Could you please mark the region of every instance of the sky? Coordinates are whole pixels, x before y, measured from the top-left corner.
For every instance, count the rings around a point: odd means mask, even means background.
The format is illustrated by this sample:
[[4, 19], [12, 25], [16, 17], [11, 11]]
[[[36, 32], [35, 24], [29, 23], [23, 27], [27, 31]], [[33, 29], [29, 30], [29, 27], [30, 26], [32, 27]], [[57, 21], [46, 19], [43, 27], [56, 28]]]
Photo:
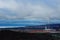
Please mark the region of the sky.
[[[49, 20], [51, 24], [52, 23], [60, 23], [60, 0], [0, 0], [0, 26], [3, 26], [4, 29], [4, 25], [6, 27], [7, 26], [21, 26], [32, 25], [36, 25], [47, 24]], [[18, 25], [18, 24], [19, 24], [20, 25]]]

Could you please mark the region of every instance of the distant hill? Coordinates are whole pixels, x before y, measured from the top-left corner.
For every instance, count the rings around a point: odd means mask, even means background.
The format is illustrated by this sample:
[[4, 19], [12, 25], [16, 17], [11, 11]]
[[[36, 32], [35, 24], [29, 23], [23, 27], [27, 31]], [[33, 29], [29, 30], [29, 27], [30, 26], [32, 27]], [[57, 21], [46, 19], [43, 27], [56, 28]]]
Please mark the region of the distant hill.
[[47, 24], [45, 25], [37, 25], [31, 26], [33, 25], [29, 26], [21, 27], [11, 28], [0, 28], [1, 29], [5, 30], [6, 29], [6, 30], [11, 29], [22, 29], [20, 30], [29, 29], [45, 29], [45, 27], [52, 29], [60, 29], [60, 24]]
[[39, 28], [44, 29], [45, 29], [45, 27], [53, 29], [60, 29], [60, 24], [48, 24], [44, 25], [40, 25], [30, 26], [26, 26], [26, 28], [36, 28], [41, 29]]

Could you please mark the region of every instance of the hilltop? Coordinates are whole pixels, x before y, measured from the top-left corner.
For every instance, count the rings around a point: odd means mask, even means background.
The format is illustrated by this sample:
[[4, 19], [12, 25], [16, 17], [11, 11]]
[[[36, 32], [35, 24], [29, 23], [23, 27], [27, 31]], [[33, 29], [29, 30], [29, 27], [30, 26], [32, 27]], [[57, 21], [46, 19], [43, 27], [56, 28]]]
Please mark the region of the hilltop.
[[[0, 40], [58, 40], [58, 38], [55, 38], [51, 35], [53, 34], [45, 33], [29, 33], [23, 32], [19, 32], [8, 30], [1, 30], [0, 33]], [[59, 39], [60, 39], [60, 38], [59, 37]]]

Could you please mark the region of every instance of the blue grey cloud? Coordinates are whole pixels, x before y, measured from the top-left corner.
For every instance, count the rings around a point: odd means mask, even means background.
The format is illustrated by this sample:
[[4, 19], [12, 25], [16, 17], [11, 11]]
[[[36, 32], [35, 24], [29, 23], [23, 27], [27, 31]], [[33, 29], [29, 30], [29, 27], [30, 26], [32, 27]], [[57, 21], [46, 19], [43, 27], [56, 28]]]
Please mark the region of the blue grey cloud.
[[[7, 18], [5, 19], [30, 19], [34, 20], [39, 19], [49, 19], [47, 18], [52, 19], [60, 19], [60, 4], [59, 0], [39, 0], [41, 1], [37, 0], [29, 0], [31, 1], [25, 0], [0, 0], [0, 19], [2, 16], [3, 19]], [[38, 1], [39, 1], [39, 2], [38, 3]], [[57, 5], [56, 6], [56, 4], [57, 4]]]
[[[38, 24], [40, 25], [41, 24], [47, 24], [49, 20], [51, 24], [52, 23], [60, 23], [60, 0], [0, 0], [0, 25], [2, 23], [3, 25], [3, 22], [5, 26], [5, 22], [6, 23], [13, 24], [19, 24], [21, 27], [21, 23], [23, 25], [33, 25], [36, 24], [34, 25]], [[3, 26], [4, 29], [6, 27], [4, 26]]]

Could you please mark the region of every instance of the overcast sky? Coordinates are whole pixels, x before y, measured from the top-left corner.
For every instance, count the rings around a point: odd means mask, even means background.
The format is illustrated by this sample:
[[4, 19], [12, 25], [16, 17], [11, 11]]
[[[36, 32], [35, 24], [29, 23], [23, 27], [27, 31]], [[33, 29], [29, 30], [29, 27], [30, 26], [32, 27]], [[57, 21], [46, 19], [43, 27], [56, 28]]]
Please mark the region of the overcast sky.
[[[13, 20], [21, 20], [22, 18], [23, 20], [42, 20], [43, 19], [43, 20], [48, 20], [49, 19], [49, 20], [60, 20], [60, 0], [0, 0], [0, 21], [2, 20], [10, 20], [13, 19]], [[57, 21], [60, 22], [60, 21]], [[0, 22], [0, 23], [2, 23]]]

